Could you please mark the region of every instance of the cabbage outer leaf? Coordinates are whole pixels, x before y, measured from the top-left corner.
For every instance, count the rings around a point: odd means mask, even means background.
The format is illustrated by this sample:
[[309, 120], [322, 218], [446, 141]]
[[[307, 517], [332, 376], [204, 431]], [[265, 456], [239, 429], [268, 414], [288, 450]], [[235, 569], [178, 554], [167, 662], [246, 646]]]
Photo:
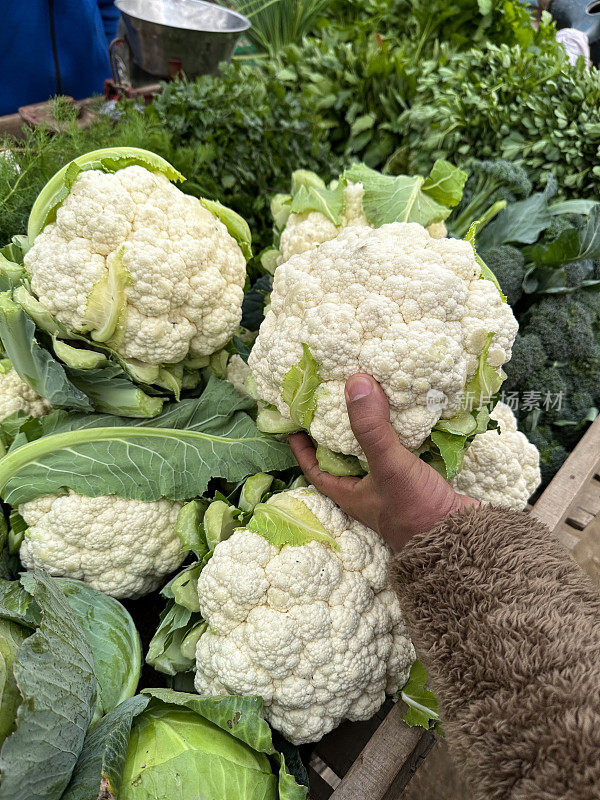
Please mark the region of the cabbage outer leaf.
[[288, 445], [261, 434], [246, 410], [253, 407], [252, 399], [241, 397], [230, 384], [211, 376], [202, 396], [169, 405], [159, 416], [144, 421], [106, 415], [55, 412], [38, 421], [29, 434], [40, 436], [24, 444], [20, 434], [7, 455], [0, 459], [0, 492], [7, 503], [14, 506], [42, 495], [64, 492], [65, 486], [78, 493], [92, 497], [110, 494], [146, 501], [161, 499], [186, 500], [200, 496], [205, 492], [210, 479], [219, 477], [234, 483], [258, 472], [288, 469], [296, 464]]

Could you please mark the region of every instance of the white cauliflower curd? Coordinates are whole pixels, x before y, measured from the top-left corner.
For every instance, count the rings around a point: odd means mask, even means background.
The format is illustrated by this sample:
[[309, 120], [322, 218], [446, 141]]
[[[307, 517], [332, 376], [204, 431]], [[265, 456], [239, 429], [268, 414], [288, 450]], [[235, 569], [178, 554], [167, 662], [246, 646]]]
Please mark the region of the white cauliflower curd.
[[50, 412], [51, 408], [48, 402], [34, 391], [26, 382], [22, 380], [7, 358], [0, 361], [0, 421], [14, 413], [20, 411], [31, 417], [40, 417]]
[[369, 226], [362, 204], [364, 189], [361, 183], [348, 182], [344, 189], [343, 196], [343, 208], [341, 225], [337, 226], [320, 211], [312, 211], [290, 214], [280, 238], [278, 264], [285, 262], [293, 255], [302, 253], [336, 237], [342, 228], [351, 226], [360, 227]]
[[209, 355], [220, 349], [231, 337], [240, 322], [246, 268], [243, 252], [224, 224], [195, 197], [183, 193], [163, 175], [134, 164], [110, 173], [95, 168], [79, 173], [56, 214], [56, 221], [48, 223], [35, 238], [23, 261], [31, 277], [31, 289], [45, 308], [70, 329], [112, 346], [122, 357], [154, 365], [179, 362], [189, 356], [195, 358]]
[[541, 483], [540, 460], [539, 452], [523, 433], [518, 431], [516, 419], [510, 407], [504, 403], [499, 402], [490, 416], [499, 423], [499, 429], [492, 430], [476, 435], [465, 453], [462, 467], [454, 481], [454, 487], [459, 493], [468, 495], [482, 502], [515, 510], [524, 510], [530, 497]]
[[[300, 364], [307, 347], [318, 371], [313, 406], [306, 402], [302, 411], [309, 424], [301, 424], [319, 444], [339, 453], [363, 457], [351, 430], [344, 400], [344, 381], [355, 372], [370, 373], [382, 386], [390, 403], [392, 423], [402, 443], [413, 451], [423, 443], [440, 417], [451, 419], [461, 407], [466, 383], [477, 373], [480, 355], [487, 349], [487, 364], [498, 369], [509, 359], [519, 324], [492, 281], [483, 278], [471, 243], [462, 240], [433, 238], [421, 224], [396, 222], [376, 228], [349, 227], [315, 249], [291, 257], [275, 270], [270, 306], [249, 359], [258, 398], [276, 407], [285, 420], [292, 418], [283, 387], [287, 372]], [[436, 403], [429, 402], [432, 395], [439, 399]]]
[[175, 525], [182, 503], [164, 499], [152, 502], [147, 502], [110, 496], [88, 497], [70, 491], [64, 495], [46, 495], [20, 505], [18, 511], [28, 525], [20, 551], [21, 560], [25, 568], [43, 567], [49, 574], [81, 580], [96, 589], [118, 598], [137, 598], [158, 588], [167, 576], [182, 564], [181, 542], [175, 531]]
[[332, 537], [339, 550], [319, 541], [278, 548], [253, 530], [241, 529], [215, 547], [214, 554], [199, 576], [198, 589], [201, 613], [209, 625], [197, 644], [195, 687], [200, 694], [223, 694], [260, 695], [264, 700], [265, 715], [270, 724], [295, 744], [316, 741], [345, 719], [362, 720], [370, 718], [383, 703], [386, 693], [393, 693], [404, 685], [415, 656], [389, 576], [391, 551], [378, 534], [347, 516], [333, 502], [312, 488], [299, 488], [273, 496], [265, 507], [276, 508], [284, 502], [287, 514], [310, 515]]
[[238, 354], [233, 354], [229, 359], [226, 368], [226, 380], [230, 382], [239, 393], [243, 395], [248, 395], [247, 386], [247, 380], [251, 373], [249, 366]]

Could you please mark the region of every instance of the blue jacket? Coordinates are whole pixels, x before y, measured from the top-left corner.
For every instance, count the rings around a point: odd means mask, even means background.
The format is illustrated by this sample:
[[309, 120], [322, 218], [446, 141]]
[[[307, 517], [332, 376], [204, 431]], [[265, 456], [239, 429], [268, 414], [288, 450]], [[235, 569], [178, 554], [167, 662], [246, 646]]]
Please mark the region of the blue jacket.
[[57, 94], [67, 94], [79, 99], [103, 92], [104, 80], [111, 75], [108, 53], [108, 43], [116, 35], [119, 13], [111, 0], [3, 0], [0, 4], [0, 51], [4, 77], [0, 84], [0, 115], [15, 113], [20, 106], [43, 101]]

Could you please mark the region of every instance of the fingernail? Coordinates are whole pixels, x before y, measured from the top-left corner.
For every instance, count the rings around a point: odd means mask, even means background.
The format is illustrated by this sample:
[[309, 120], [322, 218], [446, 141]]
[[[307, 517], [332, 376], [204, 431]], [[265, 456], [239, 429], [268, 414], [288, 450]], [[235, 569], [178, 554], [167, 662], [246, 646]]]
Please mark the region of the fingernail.
[[369, 395], [372, 390], [372, 384], [367, 378], [355, 375], [351, 377], [347, 380], [345, 389], [348, 400], [352, 402], [359, 400]]

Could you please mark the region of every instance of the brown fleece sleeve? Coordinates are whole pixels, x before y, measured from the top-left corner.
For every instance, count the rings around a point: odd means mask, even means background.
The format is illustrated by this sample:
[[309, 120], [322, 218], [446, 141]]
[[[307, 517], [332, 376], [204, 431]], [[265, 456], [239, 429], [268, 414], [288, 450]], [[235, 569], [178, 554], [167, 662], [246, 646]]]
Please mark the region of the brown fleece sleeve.
[[440, 713], [448, 744], [470, 785], [473, 800], [559, 800], [600, 800], [600, 599], [594, 587], [544, 525], [527, 514], [489, 508], [474, 508], [454, 514], [430, 532], [416, 536], [395, 559], [399, 596], [416, 650], [429, 672], [431, 685], [440, 700]]

